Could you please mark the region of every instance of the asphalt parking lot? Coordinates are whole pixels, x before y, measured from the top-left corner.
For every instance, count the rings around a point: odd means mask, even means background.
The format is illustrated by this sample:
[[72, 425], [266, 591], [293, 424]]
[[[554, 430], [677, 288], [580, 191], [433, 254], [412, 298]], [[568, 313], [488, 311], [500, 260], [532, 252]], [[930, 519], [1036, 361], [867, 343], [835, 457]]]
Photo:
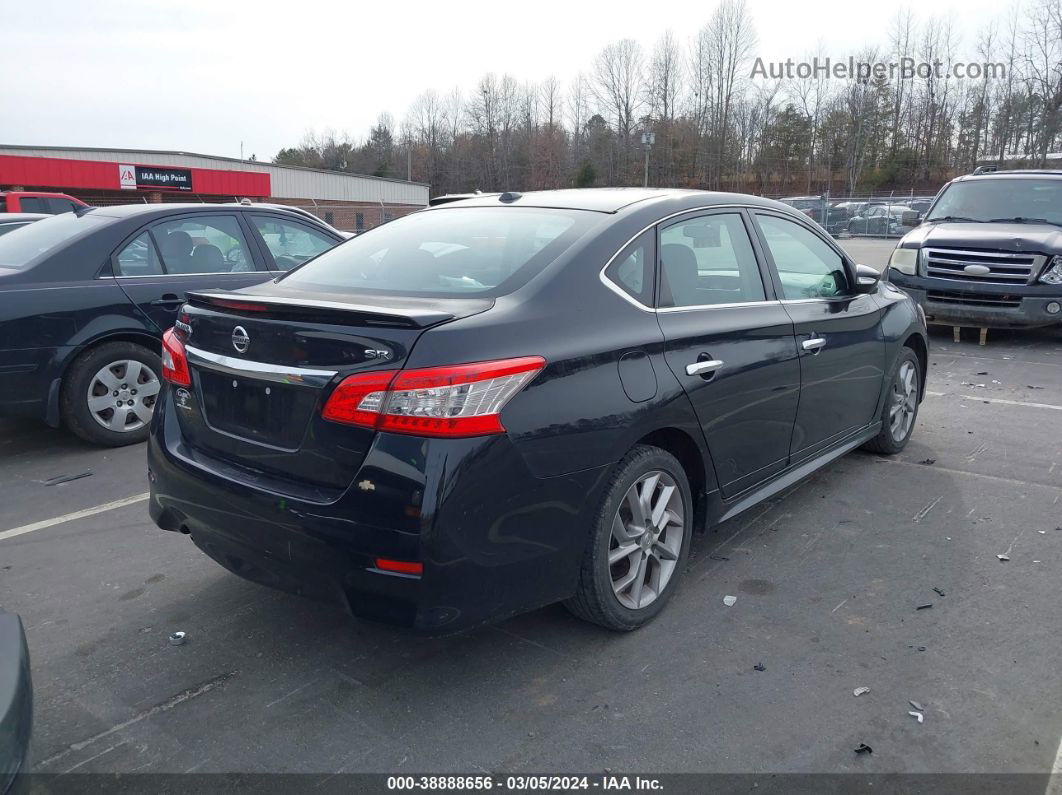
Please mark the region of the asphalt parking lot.
[[[464, 635], [435, 639], [350, 619], [333, 608], [256, 586], [223, 571], [180, 535], [158, 531], [147, 518], [143, 446], [103, 451], [41, 426], [0, 420], [0, 606], [21, 614], [27, 627], [36, 692], [35, 770], [47, 772], [519, 772], [665, 771], [670, 772], [1050, 772], [1062, 737], [1058, 573], [1062, 567], [1062, 332], [992, 333], [982, 348], [971, 330], [958, 345], [940, 329], [933, 331], [929, 386], [911, 445], [896, 459], [855, 452], [766, 503], [696, 539], [681, 589], [660, 619], [635, 634], [616, 635], [578, 621], [556, 606]], [[883, 266], [892, 241], [844, 240], [858, 261]], [[187, 632], [187, 644], [172, 647], [166, 637], [175, 630]], [[923, 707], [924, 723], [909, 714], [912, 701]], [[35, 525], [32, 531], [6, 538], [3, 531]], [[51, 486], [49, 478], [92, 474]], [[852, 753], [861, 742], [873, 747], [873, 755]]]

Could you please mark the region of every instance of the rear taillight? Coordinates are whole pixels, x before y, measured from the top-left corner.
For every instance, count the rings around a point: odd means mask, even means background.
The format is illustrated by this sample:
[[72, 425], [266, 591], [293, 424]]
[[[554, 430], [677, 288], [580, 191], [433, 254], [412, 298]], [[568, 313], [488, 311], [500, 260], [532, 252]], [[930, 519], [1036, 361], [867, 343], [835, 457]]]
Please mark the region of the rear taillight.
[[174, 328], [170, 328], [163, 334], [162, 345], [162, 374], [164, 379], [175, 385], [187, 387], [191, 386], [190, 372], [183, 342]]
[[536, 356], [442, 367], [395, 371], [380, 371], [349, 376], [337, 386], [324, 407], [323, 416], [328, 420], [410, 435], [445, 437], [477, 436], [505, 432], [500, 420], [500, 413], [509, 400], [545, 366], [545, 359]]

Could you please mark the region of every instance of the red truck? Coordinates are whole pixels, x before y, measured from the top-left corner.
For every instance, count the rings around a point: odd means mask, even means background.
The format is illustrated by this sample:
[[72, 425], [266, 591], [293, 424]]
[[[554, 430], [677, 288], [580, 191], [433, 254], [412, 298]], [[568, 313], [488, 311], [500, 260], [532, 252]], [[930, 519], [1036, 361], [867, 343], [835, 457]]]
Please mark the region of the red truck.
[[0, 191], [0, 213], [29, 213], [58, 214], [72, 211], [89, 205], [74, 197], [61, 193], [22, 191]]

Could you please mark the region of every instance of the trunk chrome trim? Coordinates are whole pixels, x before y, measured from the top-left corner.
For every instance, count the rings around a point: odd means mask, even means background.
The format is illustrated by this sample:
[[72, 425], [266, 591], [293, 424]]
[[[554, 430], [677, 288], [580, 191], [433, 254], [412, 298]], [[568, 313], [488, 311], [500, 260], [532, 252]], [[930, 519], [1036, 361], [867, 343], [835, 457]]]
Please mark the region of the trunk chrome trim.
[[186, 356], [190, 365], [235, 376], [252, 378], [285, 384], [318, 388], [324, 387], [337, 375], [337, 371], [331, 370], [294, 367], [240, 359], [202, 350], [189, 345], [185, 345]]

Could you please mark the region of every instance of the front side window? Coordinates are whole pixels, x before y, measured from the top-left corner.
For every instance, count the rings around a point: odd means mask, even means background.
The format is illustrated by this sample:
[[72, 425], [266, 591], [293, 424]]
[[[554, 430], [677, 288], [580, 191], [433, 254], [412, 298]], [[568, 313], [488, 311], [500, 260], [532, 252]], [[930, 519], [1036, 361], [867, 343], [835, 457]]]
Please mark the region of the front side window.
[[151, 231], [158, 246], [166, 273], [173, 274], [187, 274], [244, 272], [256, 270], [237, 219], [233, 216], [208, 216], [204, 215], [165, 221], [154, 226]]
[[116, 276], [138, 276], [159, 275], [163, 273], [154, 244], [149, 233], [145, 231], [126, 244], [115, 256], [114, 263]]
[[664, 307], [702, 306], [761, 301], [765, 300], [764, 288], [754, 252], [741, 216], [737, 213], [709, 215], [680, 221], [661, 230], [659, 255], [660, 271], [659, 306]]
[[775, 264], [786, 299], [828, 298], [848, 294], [848, 282], [842, 257], [820, 237], [798, 223], [773, 216], [758, 215], [757, 220]]
[[584, 233], [603, 218], [602, 214], [577, 210], [501, 207], [448, 208], [414, 213], [374, 229], [324, 253], [283, 277], [283, 283], [308, 289], [334, 289], [452, 297], [501, 295], [516, 289], [556, 259]]
[[251, 221], [261, 236], [278, 269], [288, 270], [333, 247], [337, 243], [332, 239], [302, 224], [285, 221], [269, 216], [251, 215]]

